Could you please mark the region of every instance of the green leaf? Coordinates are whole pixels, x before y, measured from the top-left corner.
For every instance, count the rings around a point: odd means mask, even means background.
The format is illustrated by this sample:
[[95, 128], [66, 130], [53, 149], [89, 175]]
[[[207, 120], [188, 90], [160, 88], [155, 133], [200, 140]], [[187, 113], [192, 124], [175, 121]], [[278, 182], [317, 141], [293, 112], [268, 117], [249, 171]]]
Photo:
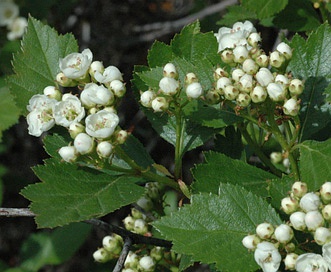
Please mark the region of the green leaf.
[[55, 76], [60, 72], [59, 67], [59, 59], [73, 52], [77, 52], [78, 48], [77, 43], [72, 34], [60, 35], [52, 28], [43, 24], [32, 17], [29, 17], [27, 32], [23, 37], [22, 47], [20, 51], [14, 55], [14, 59], [13, 64], [15, 75], [9, 77], [8, 81], [11, 91], [14, 95], [18, 106], [25, 114], [27, 113], [26, 106], [30, 98], [34, 95], [42, 92], [45, 87], [50, 85], [54, 85]]
[[270, 181], [268, 188], [269, 194], [271, 199], [270, 204], [277, 210], [279, 210], [281, 205], [281, 200], [288, 195], [288, 192], [290, 192], [293, 184], [295, 181], [293, 177], [287, 176], [285, 176], [280, 179], [274, 179]]
[[155, 41], [152, 46], [148, 53], [148, 63], [151, 68], [157, 67], [158, 66], [162, 66], [162, 67], [170, 61], [174, 56], [171, 46], [167, 45], [163, 42]]
[[304, 92], [301, 97], [302, 101], [302, 106], [300, 114], [301, 128], [300, 137], [300, 141], [310, 139], [311, 136], [329, 125], [331, 117], [331, 108], [329, 104], [325, 102], [324, 91], [331, 81], [330, 75], [331, 73], [331, 27], [327, 24], [323, 24], [314, 32], [310, 35], [306, 41], [298, 35], [294, 37], [291, 43], [291, 47], [294, 48], [293, 56], [288, 68], [293, 74], [296, 77], [306, 79]]
[[278, 27], [278, 28], [287, 29], [291, 31], [299, 32], [304, 31], [310, 31], [316, 29], [320, 25], [320, 21], [318, 15], [312, 5], [311, 1], [307, 0], [289, 0], [289, 3], [284, 10], [277, 14], [273, 21], [274, 25]]
[[226, 126], [224, 135], [218, 134], [216, 135], [215, 140], [215, 151], [222, 153], [229, 157], [233, 159], [241, 159], [243, 155], [244, 147], [243, 143], [242, 142], [242, 136], [239, 129], [237, 129], [233, 126]]
[[267, 0], [263, 1], [255, 0], [243, 0], [242, 2], [242, 6], [246, 9], [251, 12], [253, 12], [256, 14], [258, 19], [264, 19], [273, 16], [278, 13], [285, 8], [288, 3], [288, 0]]
[[55, 229], [52, 233], [46, 232], [42, 232], [31, 234], [29, 238], [22, 245], [20, 254], [21, 260], [21, 267], [30, 271], [39, 271], [39, 269], [46, 265], [57, 265], [63, 263], [71, 258], [74, 253], [76, 252], [86, 239], [87, 236], [91, 230], [91, 226], [84, 223], [74, 223], [67, 226]]
[[10, 93], [8, 88], [4, 87], [0, 88], [0, 143], [2, 139], [2, 133], [7, 129], [13, 125], [17, 123], [19, 117], [20, 111], [17, 107], [15, 103], [11, 94]]
[[298, 145], [300, 152], [300, 162], [299, 167], [301, 179], [302, 181], [307, 183], [309, 190], [313, 191], [318, 190], [323, 183], [331, 180], [331, 139], [323, 142], [311, 141], [306, 141]]
[[192, 185], [194, 192], [209, 192], [217, 194], [221, 183], [226, 183], [237, 184], [244, 187], [248, 190], [265, 197], [268, 196], [267, 187], [267, 181], [277, 177], [272, 174], [250, 165], [242, 161], [232, 159], [223, 154], [215, 152], [204, 153], [205, 157], [205, 163], [197, 165], [192, 171], [195, 181]]
[[257, 19], [256, 13], [253, 11], [251, 11], [240, 5], [233, 5], [228, 8], [226, 13], [225, 14], [222, 18], [222, 19], [217, 22], [218, 25], [224, 25], [232, 28], [232, 25], [237, 22], [239, 21], [243, 21], [249, 19]]
[[183, 254], [191, 255], [194, 260], [209, 264], [214, 262], [220, 271], [243, 271], [244, 266], [246, 271], [254, 271], [259, 268], [252, 255], [242, 245], [241, 241], [247, 234], [255, 231], [256, 225], [262, 222], [268, 222], [278, 225], [281, 221], [275, 210], [268, 205], [263, 199], [238, 186], [223, 183], [219, 190], [219, 195], [204, 193], [192, 196], [191, 205], [184, 205], [180, 210], [153, 223], [154, 227], [168, 240], [173, 241], [173, 249], [177, 252]]
[[112, 176], [86, 168], [81, 168], [73, 164], [65, 163], [60, 163], [52, 159], [46, 161], [45, 165], [41, 165], [34, 167], [34, 172], [43, 182], [27, 186], [21, 193], [32, 202], [31, 207], [32, 211], [37, 214], [36, 221], [39, 227], [52, 227], [61, 226], [72, 222], [76, 222], [102, 216], [114, 211], [121, 207], [137, 201], [144, 193], [144, 188], [134, 184], [140, 180], [140, 178], [123, 176]]

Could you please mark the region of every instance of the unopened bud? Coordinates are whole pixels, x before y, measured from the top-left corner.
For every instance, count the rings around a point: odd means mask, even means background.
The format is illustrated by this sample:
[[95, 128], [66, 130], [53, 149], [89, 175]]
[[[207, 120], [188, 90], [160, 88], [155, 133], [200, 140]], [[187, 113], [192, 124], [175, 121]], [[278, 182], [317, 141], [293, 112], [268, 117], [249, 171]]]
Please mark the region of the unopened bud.
[[117, 132], [116, 135], [116, 142], [120, 144], [123, 144], [127, 139], [129, 135], [127, 131], [125, 130], [121, 130]]
[[256, 63], [261, 67], [267, 67], [269, 64], [269, 58], [266, 54], [262, 54], [256, 58]]
[[154, 92], [150, 90], [146, 91], [142, 93], [141, 92], [140, 100], [141, 104], [145, 107], [150, 107], [152, 106], [152, 102], [155, 98], [156, 96]]
[[276, 101], [281, 101], [285, 100], [286, 96], [286, 89], [282, 84], [278, 83], [272, 83], [274, 82], [270, 83], [269, 83], [267, 87], [267, 91], [270, 98], [272, 100], [278, 102]]
[[134, 223], [134, 230], [133, 230], [135, 233], [143, 235], [147, 233], [148, 231], [148, 227], [146, 222], [144, 221], [146, 220], [140, 219], [136, 219]]
[[194, 82], [198, 82], [198, 78], [197, 77], [194, 73], [190, 72], [191, 73], [187, 73], [184, 80], [186, 85], [188, 85]]
[[260, 103], [265, 101], [267, 97], [267, 92], [265, 88], [261, 86], [255, 86], [250, 95], [251, 98], [254, 103]]
[[290, 98], [285, 102], [283, 106], [283, 110], [286, 115], [295, 116], [297, 116], [299, 112], [300, 108], [300, 106], [296, 98]]
[[260, 223], [256, 228], [256, 234], [262, 239], [266, 239], [270, 238], [273, 234], [274, 232], [274, 228], [272, 224], [268, 223]]
[[104, 263], [110, 260], [111, 259], [111, 255], [110, 254], [106, 249], [102, 248], [99, 249], [93, 253], [93, 257], [96, 262]]
[[304, 89], [304, 85], [302, 81], [298, 79], [293, 79], [292, 81], [291, 79], [289, 86], [289, 90], [291, 94], [292, 95], [296, 95], [296, 96], [300, 95], [303, 91]]
[[269, 69], [263, 67], [261, 68], [260, 68], [258, 72], [257, 72], [255, 76], [257, 81], [260, 85], [264, 87], [269, 85], [270, 83], [274, 81], [274, 77], [272, 73], [271, 73]]
[[304, 212], [298, 211], [293, 213], [292, 213], [290, 217], [290, 221], [293, 228], [300, 231], [304, 231], [306, 228], [305, 218], [306, 214]]
[[220, 97], [219, 92], [211, 90], [212, 91], [208, 91], [205, 96], [206, 102], [212, 105], [216, 104], [220, 102]]
[[282, 155], [282, 153], [280, 152], [272, 152], [270, 155], [270, 159], [273, 164], [277, 164], [281, 162], [283, 158]]
[[250, 104], [251, 100], [250, 94], [249, 96], [247, 93], [239, 93], [239, 94], [236, 99], [237, 105], [241, 107], [246, 107]]
[[85, 126], [80, 123], [76, 122], [69, 124], [69, 128], [68, 130], [70, 135], [72, 139], [75, 139], [77, 135], [85, 131]]
[[324, 206], [322, 210], [322, 214], [325, 220], [329, 222], [331, 222], [331, 204], [328, 204]]
[[224, 49], [226, 50], [223, 50], [221, 54], [221, 58], [223, 62], [228, 64], [232, 64], [234, 60], [234, 56], [233, 51], [229, 49]]
[[63, 160], [67, 162], [73, 162], [77, 159], [78, 155], [78, 153], [75, 147], [73, 146], [64, 146], [66, 147], [61, 147], [58, 152]]
[[63, 74], [65, 73], [59, 72], [61, 73], [57, 74], [56, 79], [57, 82], [60, 86], [65, 87], [72, 87], [77, 86], [77, 82], [75, 80], [68, 78]]
[[300, 181], [296, 181], [292, 186], [291, 193], [292, 191], [293, 195], [299, 198], [300, 198], [306, 194], [308, 189], [306, 183]]
[[109, 87], [116, 97], [122, 98], [125, 93], [126, 93], [126, 89], [125, 84], [121, 81], [117, 79], [116, 79], [112, 81], [111, 80]]
[[236, 98], [239, 94], [239, 90], [233, 86], [231, 85], [224, 87], [224, 97], [228, 100], [232, 100], [236, 99]]
[[330, 229], [323, 227], [318, 227], [315, 231], [314, 235], [314, 239], [317, 244], [319, 245], [323, 245], [331, 241], [331, 233]]
[[159, 84], [159, 87], [161, 91], [163, 94], [171, 96], [174, 95], [178, 92], [179, 88], [179, 83], [176, 79], [168, 77], [164, 77], [160, 80]]
[[285, 258], [284, 261], [286, 271], [287, 270], [295, 270], [295, 266], [297, 258], [298, 258], [298, 254], [294, 253], [288, 253]]
[[83, 155], [92, 152], [94, 145], [94, 141], [92, 137], [85, 133], [81, 133], [77, 135], [74, 140], [74, 145], [77, 151], [78, 152]]
[[238, 68], [236, 70], [235, 68], [232, 72], [232, 78], [235, 82], [239, 82], [240, 78], [244, 75], [245, 75], [245, 73], [242, 69]]
[[255, 234], [253, 235], [248, 235], [243, 238], [242, 243], [247, 249], [254, 250], [256, 248], [257, 244], [261, 242], [260, 238], [256, 235]]
[[286, 214], [290, 214], [298, 210], [299, 205], [298, 201], [294, 198], [290, 197], [286, 197], [281, 200], [281, 206], [283, 210]]
[[286, 60], [284, 55], [281, 53], [277, 51], [275, 51], [270, 54], [270, 64], [272, 67], [279, 68], [284, 64]]
[[203, 90], [201, 84], [197, 82], [194, 82], [190, 84], [186, 87], [186, 94], [188, 98], [196, 99], [200, 97], [203, 93]]
[[259, 65], [252, 59], [249, 58], [245, 60], [242, 65], [243, 70], [248, 74], [252, 75], [256, 73], [258, 71], [259, 67]]
[[292, 56], [292, 50], [289, 45], [283, 42], [282, 42], [277, 46], [276, 50], [284, 55], [287, 60], [289, 60]]
[[62, 93], [54, 86], [49, 86], [45, 87], [43, 91], [44, 95], [45, 95], [50, 98], [57, 99], [55, 100], [60, 101], [62, 97]]
[[302, 210], [306, 212], [318, 210], [321, 204], [321, 203], [320, 199], [318, 195], [312, 192], [305, 194], [300, 200], [300, 206]]
[[214, 80], [217, 80], [222, 77], [228, 77], [228, 73], [223, 69], [221, 68], [217, 68], [214, 72], [213, 77], [214, 75]]
[[148, 256], [145, 256], [140, 259], [138, 267], [139, 267], [141, 271], [151, 272], [154, 271], [155, 267], [155, 262], [152, 257]]
[[157, 98], [153, 99], [151, 105], [155, 113], [156, 112], [163, 112], [167, 110], [169, 106], [169, 104], [167, 100], [165, 99], [167, 98], [161, 97], [155, 97]]
[[275, 237], [277, 241], [281, 243], [286, 244], [291, 241], [291, 240], [293, 237], [293, 231], [291, 227], [286, 224], [282, 224], [277, 227], [276, 228], [274, 232]]
[[242, 63], [247, 59], [249, 55], [249, 51], [247, 50], [246, 46], [244, 46], [238, 45], [240, 46], [236, 46], [233, 50], [234, 60], [234, 62], [238, 63]]
[[322, 227], [324, 223], [324, 219], [322, 215], [319, 211], [310, 211], [306, 213], [305, 219], [305, 223], [309, 231], [315, 231], [318, 227]]
[[98, 155], [102, 158], [109, 158], [112, 153], [113, 149], [113, 145], [110, 142], [106, 141], [102, 141], [98, 143], [96, 149]]
[[216, 90], [221, 94], [225, 93], [224, 92], [224, 89], [225, 87], [230, 85], [232, 84], [230, 79], [227, 77], [220, 77], [217, 81], [216, 86]]
[[171, 63], [168, 63], [164, 66], [163, 71], [163, 76], [165, 77], [176, 78], [178, 77], [178, 73], [177, 73], [175, 65]]
[[127, 230], [132, 231], [134, 228], [134, 224], [135, 220], [132, 216], [128, 216], [124, 218], [123, 222], [124, 226]]
[[262, 40], [262, 39], [259, 33], [255, 32], [253, 32], [248, 36], [247, 40], [249, 45], [251, 45], [253, 47], [258, 47], [258, 45]]

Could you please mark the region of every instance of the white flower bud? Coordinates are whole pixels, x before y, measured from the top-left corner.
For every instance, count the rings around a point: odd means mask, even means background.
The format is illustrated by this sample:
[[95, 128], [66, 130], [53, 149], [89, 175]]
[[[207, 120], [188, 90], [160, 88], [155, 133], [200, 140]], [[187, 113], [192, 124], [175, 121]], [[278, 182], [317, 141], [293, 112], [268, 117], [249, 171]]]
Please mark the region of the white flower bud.
[[116, 135], [116, 142], [120, 144], [123, 144], [127, 139], [129, 135], [129, 133], [125, 130], [121, 130], [117, 132]]
[[203, 90], [201, 84], [197, 82], [194, 82], [190, 84], [186, 87], [186, 94], [188, 98], [196, 99], [200, 97], [203, 93]]
[[93, 253], [93, 257], [96, 262], [104, 263], [110, 260], [111, 258], [110, 254], [106, 249], [102, 248], [99, 249]]
[[228, 100], [232, 100], [236, 99], [236, 98], [239, 94], [239, 90], [233, 86], [231, 85], [224, 87], [224, 97]]
[[330, 242], [325, 244], [322, 247], [322, 254], [324, 259], [327, 263], [329, 267], [329, 270], [331, 270], [331, 244]]
[[299, 181], [296, 181], [292, 186], [291, 193], [292, 191], [293, 195], [299, 198], [303, 197], [307, 192], [308, 188], [307, 189], [307, 184], [303, 182]]
[[0, 26], [8, 26], [18, 17], [19, 13], [19, 9], [18, 5], [11, 1], [1, 1], [0, 4]]
[[163, 248], [159, 246], [156, 246], [155, 248], [154, 246], [150, 252], [150, 255], [154, 260], [158, 262], [159, 261], [163, 258], [164, 254], [163, 253]]
[[146, 107], [151, 107], [152, 103], [153, 100], [156, 96], [154, 92], [150, 90], [143, 92], [140, 97], [140, 101], [143, 106]]
[[[126, 269], [129, 268], [137, 268], [139, 261], [138, 255], [131, 251], [129, 251], [129, 252], [126, 259], [124, 263], [124, 265]], [[136, 270], [132, 270], [133, 272]]]
[[269, 56], [266, 55], [266, 54], [262, 54], [256, 58], [256, 63], [261, 67], [268, 67], [269, 63]]
[[306, 254], [301, 254], [297, 259], [296, 263], [295, 268], [297, 272], [307, 272], [311, 271], [326, 272], [328, 271], [328, 265], [321, 255], [312, 253], [304, 253]]
[[300, 206], [302, 210], [306, 212], [310, 211], [314, 211], [318, 210], [321, 204], [320, 197], [313, 192], [311, 192], [306, 194], [300, 199]]
[[104, 139], [110, 137], [114, 132], [119, 122], [119, 118], [116, 114], [109, 112], [105, 110], [101, 110], [94, 114], [89, 115], [85, 120], [86, 124], [86, 133], [93, 137], [97, 138], [98, 139]]
[[245, 73], [242, 69], [238, 68], [236, 70], [235, 68], [232, 72], [232, 78], [235, 82], [239, 82], [240, 78], [244, 75], [245, 75]]
[[213, 77], [214, 75], [214, 80], [217, 80], [222, 77], [228, 77], [228, 73], [223, 69], [218, 67], [214, 72]]
[[62, 159], [67, 162], [73, 162], [77, 159], [78, 155], [75, 147], [73, 146], [64, 146], [66, 147], [61, 147], [58, 152]]
[[270, 159], [272, 163], [277, 164], [281, 162], [283, 158], [282, 157], [282, 153], [280, 152], [272, 152], [270, 155]]
[[89, 70], [89, 74], [94, 78], [95, 73], [98, 72], [102, 74], [104, 71], [104, 66], [102, 62], [100, 61], [93, 61], [90, 66]]
[[234, 60], [234, 62], [238, 63], [242, 63], [247, 59], [249, 55], [249, 51], [247, 50], [246, 46], [238, 45], [240, 46], [236, 46], [233, 50]]
[[255, 86], [250, 95], [251, 98], [254, 103], [261, 103], [265, 101], [267, 97], [267, 92], [265, 88], [261, 86]]
[[256, 248], [257, 244], [258, 244], [262, 241], [260, 239], [257, 235], [253, 234], [255, 235], [248, 235], [243, 238], [242, 242], [243, 246], [250, 250], [254, 250]]
[[175, 65], [171, 63], [168, 63], [164, 66], [163, 71], [163, 75], [164, 77], [177, 78], [178, 74], [176, 70], [176, 69]]
[[62, 97], [62, 93], [54, 86], [49, 86], [45, 87], [43, 91], [44, 95], [45, 95], [50, 98], [54, 99], [58, 101], [60, 101]]
[[290, 197], [286, 197], [281, 200], [281, 206], [283, 210], [286, 214], [290, 214], [296, 211], [297, 211], [298, 207], [299, 207], [299, 203], [298, 203], [297, 199]]
[[222, 50], [221, 57], [222, 61], [225, 63], [229, 64], [233, 63], [234, 59], [234, 55], [232, 50], [228, 49], [227, 49], [223, 51]]
[[176, 94], [178, 92], [179, 88], [179, 83], [176, 79], [167, 77], [163, 77], [160, 81], [159, 83], [159, 87], [161, 91], [163, 94], [171, 96]]
[[329, 222], [331, 222], [331, 204], [328, 204], [324, 206], [322, 210], [322, 214], [325, 220]]
[[85, 49], [80, 53], [72, 53], [68, 55], [64, 58], [59, 60], [59, 65], [60, 69], [64, 74], [67, 78], [76, 79], [77, 79], [81, 78], [85, 76], [92, 62], [93, 55], [90, 49]]
[[251, 100], [250, 94], [249, 96], [247, 93], [239, 93], [239, 94], [236, 99], [237, 105], [241, 107], [246, 107], [250, 104]]
[[270, 64], [272, 67], [279, 68], [284, 64], [286, 60], [283, 54], [277, 51], [273, 51], [275, 52], [270, 53]]
[[281, 74], [277, 74], [275, 78], [275, 82], [278, 83], [280, 83], [284, 85], [285, 86], [289, 85], [289, 78], [286, 76]]
[[186, 85], [188, 85], [194, 82], [198, 82], [198, 78], [197, 77], [194, 73], [190, 72], [191, 73], [187, 73], [184, 80]]
[[267, 239], [271, 237], [274, 232], [274, 228], [272, 224], [268, 223], [260, 223], [256, 228], [256, 234], [262, 239]]
[[323, 227], [319, 227], [315, 230], [314, 237], [315, 242], [319, 245], [323, 245], [330, 242], [331, 240], [331, 233], [330, 229]]
[[222, 77], [218, 79], [216, 85], [216, 90], [221, 94], [225, 93], [224, 92], [224, 88], [227, 86], [231, 85], [231, 80], [227, 77]]
[[126, 229], [130, 231], [132, 231], [134, 228], [135, 219], [131, 216], [128, 216], [124, 218], [123, 223]]
[[290, 82], [289, 86], [289, 90], [292, 96], [293, 95], [297, 96], [301, 94], [302, 94], [302, 93], [304, 89], [304, 85], [302, 81], [298, 79], [292, 79]]
[[259, 33], [255, 32], [254, 32], [250, 34], [247, 39], [249, 45], [251, 45], [253, 47], [258, 47], [258, 45], [262, 40], [262, 39]]
[[61, 86], [66, 87], [70, 87], [77, 86], [77, 82], [76, 81], [65, 76], [63, 72], [61, 72], [56, 75], [56, 82]]
[[150, 256], [144, 256], [140, 259], [139, 264], [139, 266], [138, 267], [142, 270], [140, 271], [144, 271], [149, 272], [154, 271], [156, 263], [155, 262]]
[[71, 123], [68, 129], [70, 135], [72, 139], [75, 139], [77, 135], [85, 131], [85, 126], [80, 123], [76, 122], [72, 123]]
[[143, 213], [142, 215], [142, 212], [135, 208], [132, 208], [131, 211], [131, 213], [134, 219], [143, 219], [144, 215]]
[[284, 103], [283, 108], [284, 113], [291, 116], [296, 116], [298, 114], [300, 109], [300, 105], [298, 103], [297, 99], [293, 98], [290, 98]]
[[108, 66], [108, 67], [104, 69], [103, 73], [96, 71], [94, 76], [96, 80], [100, 83], [104, 83], [105, 85], [109, 85], [111, 81], [116, 80], [124, 81], [122, 75], [120, 71], [117, 67], [113, 66]]
[[305, 223], [309, 231], [314, 231], [319, 227], [323, 226], [324, 223], [324, 219], [322, 215], [319, 211], [310, 211], [306, 213], [305, 219]]
[[216, 104], [220, 102], [220, 96], [218, 91], [215, 91], [211, 90], [207, 92], [205, 96], [206, 102], [213, 105], [214, 104]]
[[290, 59], [292, 56], [292, 50], [289, 45], [283, 42], [281, 42], [276, 48], [276, 50], [283, 54], [284, 55], [286, 59]]
[[97, 154], [102, 158], [109, 158], [112, 153], [113, 149], [113, 145], [109, 142], [105, 141], [100, 141], [102, 142], [99, 142], [96, 148]]
[[151, 105], [155, 113], [156, 112], [163, 112], [167, 110], [169, 106], [169, 104], [167, 100], [165, 99], [167, 98], [161, 97], [155, 97], [157, 98], [153, 99]]
[[146, 220], [140, 219], [136, 219], [134, 223], [134, 231], [135, 233], [144, 235], [145, 234], [148, 232], [148, 227], [146, 222], [144, 221]]
[[278, 250], [273, 243], [267, 242], [262, 242], [258, 244], [256, 249], [254, 253], [254, 258], [257, 263], [262, 269], [263, 271], [270, 272], [277, 272], [281, 262], [281, 256]]
[[252, 75], [246, 74], [242, 76], [239, 81], [239, 90], [246, 93], [250, 93], [253, 89], [253, 79]]
[[78, 152], [83, 155], [92, 152], [94, 145], [94, 140], [90, 136], [85, 133], [81, 133], [77, 135], [74, 140], [74, 145], [77, 151]]
[[108, 251], [115, 255], [120, 253], [122, 249], [123, 241], [122, 237], [116, 234], [112, 234], [111, 236], [109, 235], [104, 237], [102, 241], [103, 247]]
[[270, 71], [269, 69], [262, 67], [262, 69], [261, 67], [257, 73], [256, 73], [255, 77], [257, 81], [260, 85], [264, 87], [269, 85], [270, 83], [274, 81], [274, 77]]
[[258, 71], [259, 67], [259, 65], [252, 59], [249, 58], [245, 60], [242, 65], [242, 69], [248, 74], [252, 75], [256, 73]]
[[283, 161], [283, 166], [288, 169], [289, 169], [290, 165], [290, 163], [289, 158], [284, 158]]
[[325, 182], [321, 187], [320, 190], [320, 194], [321, 198], [324, 203], [330, 203], [331, 201], [331, 182], [327, 181], [329, 182]]
[[304, 231], [306, 229], [305, 218], [306, 214], [304, 212], [298, 211], [293, 213], [292, 213], [290, 217], [290, 221], [293, 228], [300, 231]]
[[295, 253], [288, 253], [285, 258], [284, 261], [286, 271], [287, 270], [295, 270], [295, 267], [296, 261], [299, 255], [298, 255]]
[[126, 93], [126, 89], [125, 84], [121, 81], [117, 79], [111, 81], [109, 87], [116, 97], [121, 98]]
[[271, 100], [276, 101], [276, 102], [285, 100], [286, 96], [286, 89], [282, 84], [278, 83], [269, 83], [267, 86], [267, 91], [269, 96]]
[[291, 241], [291, 240], [293, 237], [293, 231], [291, 227], [286, 224], [282, 224], [277, 227], [276, 228], [274, 232], [275, 238], [276, 238], [278, 242], [285, 244], [286, 244]]

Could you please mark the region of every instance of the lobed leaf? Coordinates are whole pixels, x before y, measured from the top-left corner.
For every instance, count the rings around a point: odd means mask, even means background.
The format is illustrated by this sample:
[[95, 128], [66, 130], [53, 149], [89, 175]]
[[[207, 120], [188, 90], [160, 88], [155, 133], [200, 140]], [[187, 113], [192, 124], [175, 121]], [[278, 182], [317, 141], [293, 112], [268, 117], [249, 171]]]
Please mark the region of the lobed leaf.
[[255, 231], [256, 225], [262, 222], [269, 222], [273, 224], [280, 224], [281, 220], [273, 208], [260, 197], [255, 195], [239, 186], [230, 184], [221, 184], [219, 191], [219, 195], [204, 193], [192, 196], [191, 205], [185, 205], [180, 210], [153, 223], [154, 227], [167, 239], [173, 241], [173, 249], [177, 252], [183, 254], [191, 255], [193, 260], [209, 264], [215, 263], [218, 270], [223, 271], [243, 271], [244, 266], [246, 271], [254, 271], [259, 268], [255, 262], [253, 256], [242, 245], [241, 241], [247, 234]]
[[257, 16], [257, 18], [261, 20], [262, 19], [268, 18], [278, 13], [285, 8], [288, 3], [288, 0], [267, 0], [263, 1], [251, 0], [243, 0], [242, 2], [242, 6], [246, 9], [251, 12], [254, 12]]

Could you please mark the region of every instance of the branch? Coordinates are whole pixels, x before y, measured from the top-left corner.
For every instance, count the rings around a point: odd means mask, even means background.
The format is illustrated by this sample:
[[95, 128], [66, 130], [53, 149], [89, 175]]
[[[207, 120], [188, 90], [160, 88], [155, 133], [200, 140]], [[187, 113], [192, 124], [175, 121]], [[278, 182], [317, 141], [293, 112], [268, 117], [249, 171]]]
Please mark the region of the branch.
[[[129, 238], [132, 244], [148, 244], [167, 248], [171, 248], [172, 244], [170, 241], [165, 240], [152, 237], [143, 236], [129, 231], [125, 229], [105, 222], [98, 219], [90, 219], [83, 222], [99, 227], [108, 233], [112, 232], [117, 234], [123, 237], [124, 239]], [[31, 211], [27, 208], [0, 208], [0, 217], [34, 217], [37, 215]]]
[[209, 6], [202, 10], [198, 12], [177, 20], [172, 21], [158, 22], [153, 23], [134, 27], [132, 31], [139, 32], [149, 32], [139, 36], [139, 40], [144, 42], [148, 41], [152, 41], [157, 38], [165, 35], [180, 30], [184, 26], [198, 19], [201, 19], [207, 16], [220, 12], [224, 10], [229, 6], [236, 4], [238, 0], [224, 0], [219, 3]]
[[124, 243], [123, 248], [115, 266], [113, 270], [113, 272], [118, 272], [122, 271], [122, 269], [124, 265], [126, 259], [132, 245], [132, 241], [130, 237], [126, 237], [124, 241]]

